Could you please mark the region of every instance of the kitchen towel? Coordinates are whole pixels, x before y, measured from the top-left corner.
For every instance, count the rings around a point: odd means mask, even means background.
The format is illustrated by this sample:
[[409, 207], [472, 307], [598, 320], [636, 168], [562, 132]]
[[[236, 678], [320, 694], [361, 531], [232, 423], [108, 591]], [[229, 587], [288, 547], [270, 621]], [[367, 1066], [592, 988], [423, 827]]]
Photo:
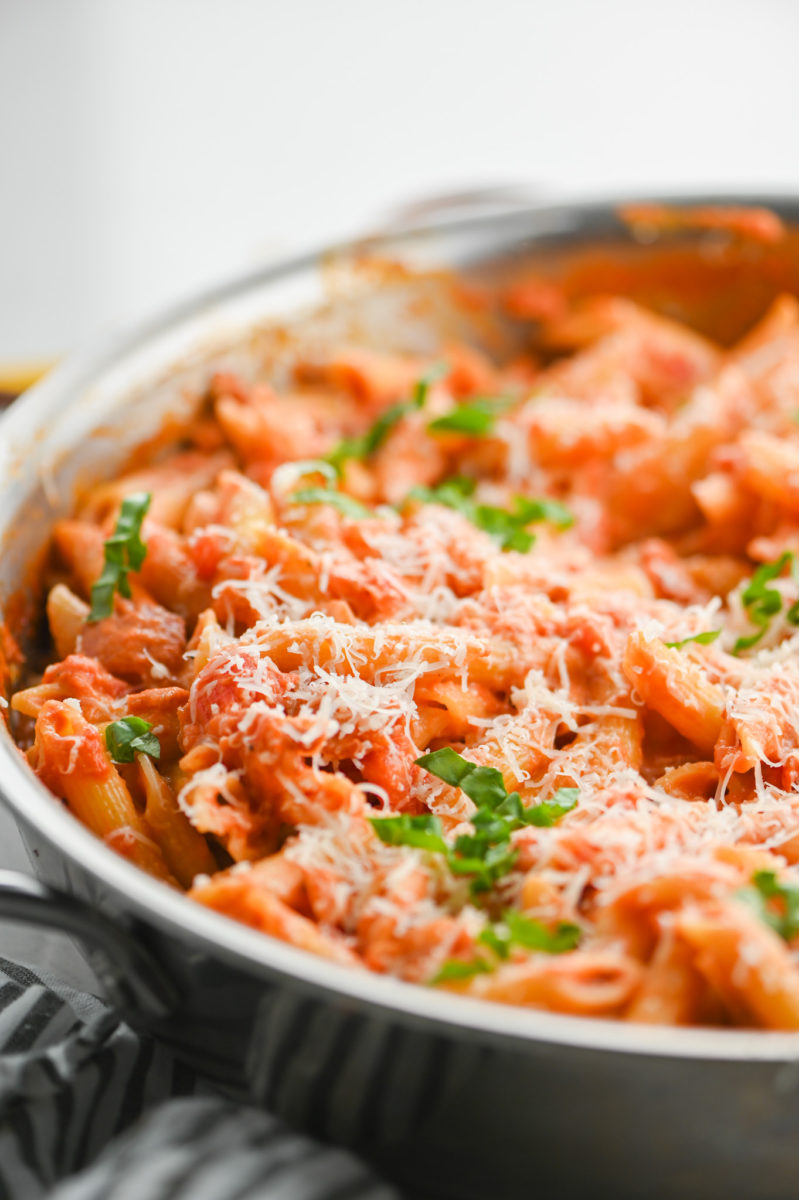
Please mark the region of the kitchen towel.
[[213, 1200], [401, 1200], [400, 1193], [382, 1181], [353, 1155], [297, 1135], [271, 1115], [226, 1099], [150, 1037], [136, 1032], [98, 998], [71, 990], [31, 968], [0, 958], [0, 1200]]

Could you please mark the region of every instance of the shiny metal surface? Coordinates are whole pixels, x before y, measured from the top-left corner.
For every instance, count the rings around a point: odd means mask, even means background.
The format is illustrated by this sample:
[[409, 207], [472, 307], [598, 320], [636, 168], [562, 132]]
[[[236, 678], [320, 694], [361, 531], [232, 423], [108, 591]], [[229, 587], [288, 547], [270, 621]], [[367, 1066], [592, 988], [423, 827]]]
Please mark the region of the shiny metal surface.
[[123, 1012], [141, 1020], [156, 1021], [168, 1018], [178, 1007], [179, 995], [167, 975], [140, 943], [120, 926], [107, 919], [101, 911], [65, 893], [54, 890], [37, 879], [14, 871], [0, 870], [0, 912], [7, 920], [60, 931], [69, 934], [81, 942], [112, 1003]]
[[[181, 1054], [238, 1094], [255, 1098], [310, 1132], [360, 1148], [404, 1181], [455, 1196], [594, 1196], [747, 1200], [794, 1200], [799, 1162], [799, 1035], [692, 1029], [656, 1029], [489, 1005], [341, 967], [269, 939], [190, 902], [116, 856], [71, 817], [36, 780], [4, 731], [0, 737], [0, 792], [21, 823], [40, 878], [83, 904], [85, 918], [99, 913], [139, 943], [179, 997], [172, 1015], [139, 1015]], [[315, 256], [231, 285], [55, 373], [0, 421], [0, 605], [32, 583], [29, 568], [55, 514], [67, 510], [79, 475], [106, 474], [175, 407], [187, 412], [183, 386], [202, 377], [208, 358], [236, 361], [236, 333], [267, 316], [287, 315], [324, 298], [323, 273]], [[378, 248], [419, 265], [476, 263], [538, 244], [621, 233], [610, 205], [546, 207], [399, 236]], [[762, 198], [790, 218], [799, 218], [799, 202]], [[9, 890], [0, 890], [0, 914], [13, 915]]]

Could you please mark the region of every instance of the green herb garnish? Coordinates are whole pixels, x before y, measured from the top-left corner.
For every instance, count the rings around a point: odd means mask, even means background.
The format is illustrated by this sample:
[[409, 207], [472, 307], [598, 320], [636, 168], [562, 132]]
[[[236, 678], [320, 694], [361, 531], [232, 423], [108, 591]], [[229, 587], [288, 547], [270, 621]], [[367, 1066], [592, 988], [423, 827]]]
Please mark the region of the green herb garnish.
[[471, 960], [450, 959], [446, 961], [431, 981], [432, 984], [466, 980], [480, 973], [489, 973], [495, 969], [499, 961], [507, 961], [513, 948], [552, 954], [564, 953], [576, 948], [579, 943], [581, 934], [578, 926], [569, 922], [559, 922], [552, 930], [536, 919], [527, 917], [519, 911], [511, 909], [504, 911], [501, 922], [487, 925], [476, 938], [478, 946], [487, 948], [493, 955], [493, 959], [480, 954]]
[[327, 480], [330, 487], [336, 486], [338, 479], [338, 473], [330, 462], [322, 459], [313, 459], [309, 460], [297, 460], [287, 464], [295, 469], [295, 479], [298, 480], [316, 474], [320, 474]]
[[420, 486], [412, 489], [407, 498], [425, 503], [438, 503], [458, 511], [474, 524], [494, 538], [505, 551], [527, 552], [534, 543], [534, 535], [527, 531], [526, 526], [534, 522], [549, 521], [563, 529], [573, 524], [574, 517], [559, 501], [547, 499], [533, 499], [516, 495], [511, 510], [478, 503], [473, 498], [477, 480], [455, 475], [432, 488]]
[[366, 433], [341, 440], [328, 455], [326, 460], [341, 475], [343, 464], [349, 459], [367, 459], [378, 450], [393, 429], [405, 415], [416, 410], [422, 409], [426, 403], [430, 386], [449, 372], [448, 363], [439, 362], [432, 365], [415, 383], [411, 400], [398, 402], [391, 406], [382, 413]]
[[543, 521], [553, 524], [560, 529], [570, 528], [574, 523], [574, 516], [569, 509], [557, 500], [549, 498], [532, 498], [515, 496], [515, 504], [518, 517], [528, 523]]
[[579, 796], [579, 789], [575, 787], [560, 787], [555, 792], [551, 801], [545, 801], [524, 809], [524, 824], [540, 827], [549, 827], [553, 825], [576, 806]]
[[430, 422], [427, 427], [428, 431], [434, 433], [458, 433], [473, 437], [482, 437], [492, 430], [497, 417], [507, 410], [514, 402], [512, 398], [504, 397], [476, 396], [455, 407], [448, 413]]
[[[768, 630], [772, 617], [781, 611], [783, 602], [781, 594], [777, 589], [766, 586], [779, 577], [787, 565], [791, 565], [792, 572], [796, 575], [794, 556], [791, 551], [786, 551], [775, 561], [761, 565], [755, 572], [747, 586], [741, 594], [741, 600], [751, 622], [759, 628], [754, 634], [738, 638], [733, 648], [733, 653], [737, 654], [756, 645]], [[799, 601], [791, 605], [786, 615], [788, 622], [794, 625], [799, 624]]]
[[151, 731], [152, 725], [144, 719], [134, 716], [127, 716], [108, 725], [105, 730], [105, 745], [113, 761], [120, 763], [132, 763], [136, 753], [144, 753], [155, 759], [160, 758], [160, 744], [158, 738]]
[[299, 504], [328, 504], [335, 508], [344, 515], [353, 519], [371, 519], [377, 515], [374, 511], [346, 493], [329, 488], [318, 487], [314, 488], [301, 489], [291, 494], [288, 498], [291, 502]]
[[397, 816], [371, 819], [371, 824], [383, 842], [390, 845], [405, 845], [435, 852], [446, 853], [448, 848], [442, 834], [441, 822], [437, 816], [427, 814], [415, 816], [404, 814]]
[[449, 869], [455, 876], [472, 876], [470, 887], [472, 894], [487, 891], [513, 867], [518, 853], [509, 840], [513, 831], [527, 825], [550, 826], [576, 806], [579, 792], [577, 788], [559, 788], [550, 801], [525, 808], [517, 791], [508, 793], [500, 770], [469, 762], [449, 746], [419, 757], [415, 763], [449, 784], [461, 788], [475, 803], [477, 809], [470, 819], [474, 833], [460, 835], [452, 845], [444, 840], [439, 819], [431, 815], [414, 816], [406, 815], [371, 819], [371, 824], [382, 841], [392, 845], [407, 845], [443, 854]]
[[667, 648], [678, 649], [682, 648], [690, 643], [695, 643], [704, 645], [714, 642], [721, 634], [721, 630], [717, 629], [696, 634], [674, 642], [665, 642], [664, 644]]
[[415, 383], [410, 407], [420, 410], [424, 407], [428, 399], [429, 391], [433, 384], [444, 378], [451, 371], [448, 363], [444, 361], [438, 361], [430, 366]]
[[91, 588], [91, 606], [87, 621], [95, 622], [111, 615], [113, 611], [113, 600], [115, 592], [126, 598], [132, 597], [128, 576], [130, 572], [139, 570], [146, 556], [147, 549], [140, 536], [142, 523], [151, 501], [151, 493], [135, 493], [123, 499], [113, 535], [105, 540], [103, 572]]
[[580, 928], [572, 922], [558, 922], [554, 929], [550, 929], [541, 922], [527, 917], [515, 910], [508, 910], [502, 918], [509, 932], [511, 946], [518, 946], [525, 949], [553, 954], [565, 953], [576, 948], [580, 939]]
[[445, 962], [430, 982], [435, 985], [446, 982], [461, 981], [471, 978], [480, 973], [490, 973], [493, 969], [486, 959], [478, 957], [470, 961], [455, 959], [450, 959]]
[[506, 797], [507, 793], [501, 772], [495, 768], [478, 765], [464, 758], [450, 747], [445, 747], [419, 757], [415, 763], [450, 785], [459, 787], [477, 804], [494, 806]]
[[799, 886], [780, 884], [774, 871], [760, 870], [752, 876], [753, 887], [738, 890], [737, 896], [755, 910], [758, 916], [785, 940], [790, 942], [799, 932]]
[[463, 513], [471, 519], [475, 506], [472, 497], [476, 487], [476, 480], [465, 476], [452, 476], [432, 488], [421, 485], [414, 487], [408, 495], [407, 500], [418, 500], [424, 503], [438, 503], [454, 509]]

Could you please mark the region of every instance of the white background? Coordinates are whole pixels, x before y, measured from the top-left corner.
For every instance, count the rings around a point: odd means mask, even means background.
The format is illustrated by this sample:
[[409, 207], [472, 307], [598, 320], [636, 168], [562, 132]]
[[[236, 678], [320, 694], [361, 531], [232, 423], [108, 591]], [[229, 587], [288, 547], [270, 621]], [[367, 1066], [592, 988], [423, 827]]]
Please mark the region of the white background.
[[[85, 0], [0, 0], [0, 363], [57, 354], [226, 274], [380, 219], [399, 202], [443, 190], [510, 181], [556, 192], [799, 185], [799, 5], [789, 0], [545, 0]], [[51, 944], [0, 928], [0, 950], [52, 962]], [[0, 864], [19, 861], [20, 850], [7, 819], [0, 818]], [[59, 956], [56, 968], [71, 976], [75, 964]]]
[[399, 200], [438, 190], [485, 182], [523, 181], [569, 191], [699, 185], [799, 184], [799, 3], [782, 0], [508, 0], [12, 0], [0, 0], [0, 360], [58, 352], [218, 277], [283, 250], [370, 222]]

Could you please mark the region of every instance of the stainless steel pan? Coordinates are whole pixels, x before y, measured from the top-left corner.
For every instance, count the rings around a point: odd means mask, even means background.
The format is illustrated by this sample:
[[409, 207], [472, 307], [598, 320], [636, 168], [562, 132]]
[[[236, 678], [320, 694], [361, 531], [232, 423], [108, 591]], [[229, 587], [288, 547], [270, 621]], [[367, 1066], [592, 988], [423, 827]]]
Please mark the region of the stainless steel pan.
[[[39, 881], [0, 871], [0, 915], [64, 929], [79, 937], [111, 998], [188, 1060], [234, 1093], [254, 1099], [314, 1134], [364, 1151], [396, 1178], [427, 1193], [466, 1197], [579, 1196], [695, 1200], [795, 1200], [799, 1187], [799, 1035], [634, 1026], [485, 1004], [334, 965], [264, 936], [192, 903], [123, 861], [86, 830], [39, 784], [4, 730], [0, 734], [0, 792], [20, 823]], [[108, 474], [171, 413], [189, 413], [188, 388], [205, 374], [209, 360], [245, 364], [254, 351], [248, 327], [322, 302], [330, 256], [312, 256], [232, 283], [56, 371], [0, 420], [0, 604], [10, 611], [22, 591], [35, 598], [37, 559], [55, 515], [68, 510], [77, 481]], [[608, 203], [530, 208], [396, 236], [370, 249], [420, 265], [474, 266], [542, 246], [571, 246], [586, 240], [627, 238]], [[368, 325], [372, 284], [349, 284], [340, 306]], [[799, 200], [759, 197], [789, 219], [799, 220]]]

